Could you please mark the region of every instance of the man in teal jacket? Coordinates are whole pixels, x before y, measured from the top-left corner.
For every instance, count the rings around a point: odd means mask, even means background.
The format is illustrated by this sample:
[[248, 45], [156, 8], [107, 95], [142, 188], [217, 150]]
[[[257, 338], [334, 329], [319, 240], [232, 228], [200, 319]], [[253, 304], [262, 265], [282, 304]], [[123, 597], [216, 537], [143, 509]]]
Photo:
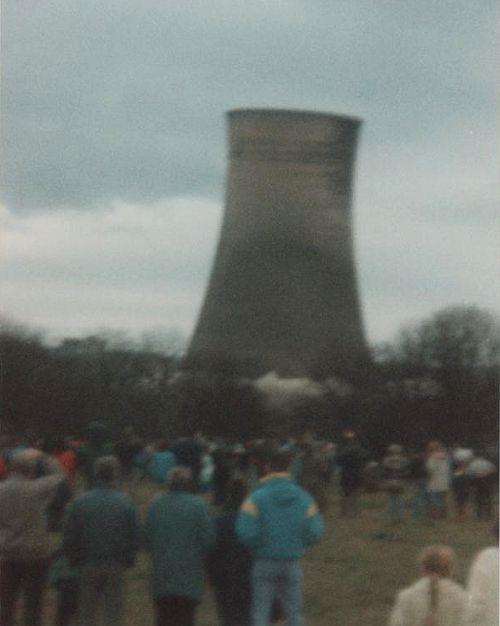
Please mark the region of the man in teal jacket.
[[158, 626], [193, 626], [195, 609], [202, 595], [203, 588], [205, 561], [215, 542], [215, 524], [203, 500], [191, 492], [193, 488], [193, 477], [191, 469], [181, 466], [171, 469], [167, 478], [168, 491], [155, 499], [148, 512], [145, 531], [147, 546], [151, 554], [153, 567], [153, 588]]
[[97, 460], [94, 467], [95, 487], [76, 499], [69, 508], [63, 534], [63, 553], [67, 556], [71, 566], [79, 568], [81, 573], [79, 602], [80, 626], [95, 626], [99, 623], [95, 617], [99, 607], [103, 603], [105, 626], [122, 626], [125, 596], [125, 569], [133, 566], [140, 541], [140, 529], [138, 511], [130, 499], [116, 488], [119, 471], [119, 462], [115, 456], [104, 456]]
[[269, 626], [273, 600], [278, 593], [287, 619], [287, 626], [303, 626], [302, 591], [302, 573], [299, 561], [306, 549], [319, 541], [324, 531], [323, 521], [316, 504], [311, 496], [291, 480], [289, 472], [291, 457], [290, 452], [280, 449], [273, 453], [267, 465], [267, 472], [259, 486], [242, 505], [237, 519], [236, 530], [240, 541], [250, 549], [254, 558], [252, 574], [252, 626]]

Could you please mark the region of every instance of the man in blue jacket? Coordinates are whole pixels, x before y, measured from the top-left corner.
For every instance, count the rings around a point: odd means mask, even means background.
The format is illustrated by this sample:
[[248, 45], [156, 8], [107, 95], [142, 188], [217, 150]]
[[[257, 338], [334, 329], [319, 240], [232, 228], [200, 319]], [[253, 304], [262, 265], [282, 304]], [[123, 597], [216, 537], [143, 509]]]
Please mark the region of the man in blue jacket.
[[193, 473], [188, 467], [179, 466], [170, 470], [167, 479], [167, 492], [160, 495], [154, 500], [148, 512], [145, 530], [146, 543], [151, 555], [153, 568], [153, 592], [155, 604], [157, 626], [193, 626], [196, 607], [202, 597], [205, 574], [205, 561], [215, 542], [215, 524], [204, 501], [193, 493]]
[[279, 448], [272, 454], [266, 467], [267, 471], [259, 486], [243, 504], [238, 515], [236, 531], [240, 541], [250, 549], [254, 559], [252, 573], [252, 626], [269, 626], [274, 597], [279, 594], [287, 622], [287, 626], [303, 626], [302, 589], [302, 573], [299, 561], [306, 549], [319, 541], [324, 531], [323, 520], [313, 499], [308, 493], [292, 481], [289, 472], [291, 460], [290, 452]]
[[140, 541], [140, 531], [138, 511], [130, 499], [115, 487], [118, 478], [119, 462], [115, 456], [104, 456], [97, 460], [94, 467], [95, 487], [76, 499], [69, 508], [63, 535], [63, 551], [72, 566], [80, 569], [80, 626], [95, 626], [99, 623], [95, 617], [101, 602], [104, 606], [104, 626], [121, 626], [123, 622], [125, 591], [124, 573], [126, 569], [133, 566]]

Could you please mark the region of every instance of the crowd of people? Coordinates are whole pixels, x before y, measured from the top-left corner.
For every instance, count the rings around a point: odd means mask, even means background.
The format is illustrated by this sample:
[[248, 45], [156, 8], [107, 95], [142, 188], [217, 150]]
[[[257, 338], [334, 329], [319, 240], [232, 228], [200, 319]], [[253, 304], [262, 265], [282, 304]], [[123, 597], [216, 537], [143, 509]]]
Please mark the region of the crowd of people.
[[[439, 441], [431, 441], [422, 453], [406, 452], [400, 444], [391, 444], [383, 457], [374, 460], [353, 431], [345, 431], [341, 445], [306, 435], [301, 440], [233, 442], [196, 436], [144, 444], [129, 428], [115, 442], [103, 421], [91, 422], [83, 439], [71, 438], [41, 442], [36, 446], [6, 438], [0, 445], [0, 626], [14, 626], [19, 596], [24, 595], [24, 624], [34, 626], [42, 624], [43, 595], [48, 581], [58, 589], [56, 626], [119, 626], [123, 624], [128, 570], [135, 566], [138, 551], [144, 547], [151, 557], [152, 591], [157, 626], [193, 626], [207, 576], [213, 587], [220, 626], [266, 626], [282, 618], [290, 626], [304, 625], [301, 556], [325, 534], [324, 515], [329, 505], [328, 491], [337, 484], [341, 498], [340, 514], [349, 518], [360, 514], [360, 492], [379, 490], [387, 493], [387, 517], [397, 524], [408, 516], [438, 520], [448, 515], [448, 492], [452, 492], [456, 519], [466, 520], [469, 500], [473, 501], [475, 517], [492, 520], [497, 466], [494, 459], [458, 445], [448, 451]], [[429, 546], [420, 559], [421, 579], [398, 595], [389, 620], [390, 626], [490, 626], [498, 624], [498, 546], [481, 553], [472, 567], [467, 592], [451, 579], [454, 555], [450, 546]], [[151, 480], [160, 488], [141, 522], [140, 510], [122, 487], [145, 480]], [[60, 544], [54, 552], [49, 531], [60, 532]], [[75, 472], [81, 472], [86, 488], [75, 489]]]

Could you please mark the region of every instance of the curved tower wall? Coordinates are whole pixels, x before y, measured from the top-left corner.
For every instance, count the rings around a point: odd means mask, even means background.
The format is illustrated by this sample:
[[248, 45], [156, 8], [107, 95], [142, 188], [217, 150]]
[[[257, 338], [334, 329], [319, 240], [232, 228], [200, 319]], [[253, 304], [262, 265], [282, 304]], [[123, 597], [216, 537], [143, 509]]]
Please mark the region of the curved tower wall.
[[326, 114], [279, 110], [238, 110], [229, 112], [229, 161], [225, 214], [217, 252], [206, 296], [186, 360], [186, 367], [191, 369], [224, 368], [237, 375], [257, 376], [272, 370], [283, 376], [309, 376], [320, 378], [336, 373], [340, 376], [356, 362], [365, 360], [367, 354], [358, 299], [352, 237], [351, 203], [356, 145], [360, 122], [352, 118]]

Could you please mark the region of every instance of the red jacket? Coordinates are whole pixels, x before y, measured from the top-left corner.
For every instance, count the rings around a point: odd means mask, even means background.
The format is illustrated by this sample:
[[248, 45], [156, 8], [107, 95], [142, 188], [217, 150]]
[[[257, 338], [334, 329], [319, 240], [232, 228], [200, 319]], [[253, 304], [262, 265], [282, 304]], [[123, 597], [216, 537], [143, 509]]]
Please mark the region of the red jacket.
[[66, 473], [68, 486], [72, 487], [73, 486], [76, 467], [76, 455], [74, 451], [70, 450], [64, 450], [64, 451], [55, 453], [52, 455], [61, 465]]

